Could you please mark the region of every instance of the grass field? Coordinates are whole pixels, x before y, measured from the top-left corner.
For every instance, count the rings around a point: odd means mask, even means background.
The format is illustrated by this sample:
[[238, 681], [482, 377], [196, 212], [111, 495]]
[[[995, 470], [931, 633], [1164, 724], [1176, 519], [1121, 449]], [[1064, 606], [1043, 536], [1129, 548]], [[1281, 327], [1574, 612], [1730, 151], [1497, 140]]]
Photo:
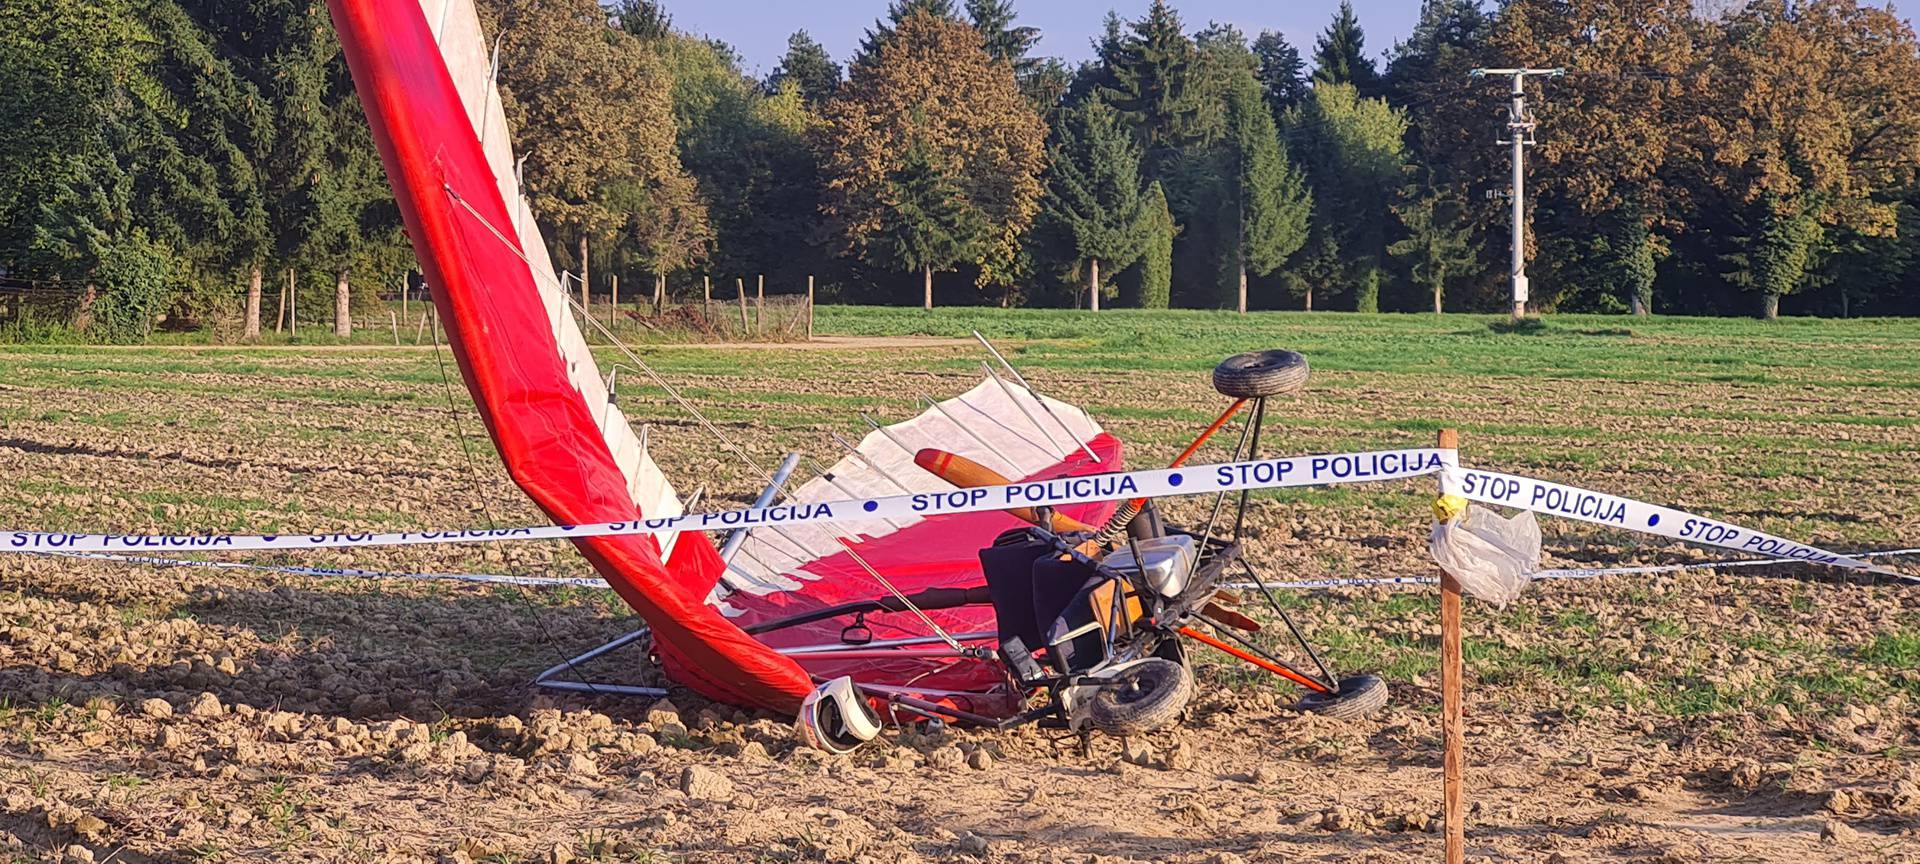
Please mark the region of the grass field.
[[[640, 706], [594, 703], [614, 724], [582, 746], [600, 765], [585, 777], [511, 727], [549, 715], [521, 685], [533, 672], [630, 624], [605, 590], [539, 591], [157, 568], [0, 556], [0, 790], [0, 826], [25, 844], [26, 860], [73, 841], [153, 858], [450, 856], [462, 839], [488, 838], [468, 859], [534, 860], [557, 842], [611, 850], [603, 860], [737, 860], [739, 818], [648, 792], [695, 759], [712, 759], [763, 804], [804, 813], [835, 772], [784, 755], [762, 767], [721, 740], [778, 724], [722, 715], [694, 731], [720, 737], [646, 757], [628, 747], [647, 727]], [[821, 346], [645, 347], [641, 353], [764, 465], [793, 449], [833, 462], [832, 434], [863, 435], [858, 413], [904, 420], [921, 395], [952, 396], [981, 375], [972, 329], [986, 333], [1046, 394], [1083, 404], [1127, 443], [1135, 466], [1167, 460], [1224, 405], [1206, 379], [1219, 358], [1249, 348], [1293, 347], [1315, 366], [1307, 392], [1276, 405], [1268, 453], [1304, 453], [1428, 445], [1443, 426], [1461, 430], [1463, 462], [1663, 503], [1839, 550], [1920, 545], [1920, 322], [1557, 317], [1517, 329], [1486, 316], [940, 310], [820, 307]], [[1513, 789], [1475, 818], [1480, 854], [1504, 858], [1911, 860], [1916, 856], [1920, 608], [1912, 589], [1793, 566], [1538, 584], [1505, 610], [1470, 604], [1468, 646], [1481, 785]], [[0, 527], [98, 532], [367, 530], [532, 524], [539, 516], [500, 470], [448, 358], [414, 347], [0, 346]], [[1168, 756], [1143, 769], [1134, 821], [1075, 830], [1029, 813], [996, 830], [993, 814], [1066, 807], [983, 797], [927, 798], [894, 815], [886, 792], [860, 791], [836, 806], [873, 829], [845, 859], [1085, 860], [1086, 854], [1197, 862], [1221, 848], [1254, 860], [1425, 860], [1438, 849], [1396, 806], [1431, 805], [1436, 704], [1431, 591], [1362, 589], [1288, 595], [1339, 667], [1383, 671], [1397, 703], [1385, 717], [1337, 730], [1282, 710], [1292, 693], [1230, 666], [1212, 665], [1193, 731], [1155, 745], [1201, 756], [1199, 769]], [[1427, 575], [1428, 482], [1260, 494], [1249, 529], [1253, 562], [1270, 576]], [[685, 488], [705, 484], [714, 507], [749, 500], [757, 484], [657, 390], [625, 382], [619, 400], [629, 416], [651, 423], [656, 456]], [[560, 544], [343, 551], [256, 560], [407, 571], [583, 575], [585, 564]], [[991, 786], [1063, 796], [1115, 761], [1029, 736], [961, 738], [1004, 757]], [[1717, 560], [1723, 554], [1557, 520], [1542, 521], [1552, 565], [1606, 566]], [[835, 858], [816, 820], [756, 839], [768, 861]], [[378, 729], [394, 715], [432, 722], [434, 755], [416, 765], [391, 754]], [[202, 689], [249, 713], [154, 718], [135, 707], [155, 695], [185, 708]], [[938, 744], [914, 739], [848, 771], [930, 770]], [[427, 831], [367, 808], [431, 790], [445, 798], [420, 813], [446, 827]], [[1275, 778], [1255, 766], [1262, 750], [1303, 768]], [[931, 832], [960, 821], [988, 844]], [[81, 833], [71, 811], [99, 815], [106, 828]], [[665, 824], [635, 822], [660, 806], [681, 814]], [[1829, 819], [1859, 832], [1820, 840]], [[541, 826], [503, 825], [489, 807]], [[284, 733], [274, 709], [305, 718]], [[525, 792], [553, 785], [572, 803]]]

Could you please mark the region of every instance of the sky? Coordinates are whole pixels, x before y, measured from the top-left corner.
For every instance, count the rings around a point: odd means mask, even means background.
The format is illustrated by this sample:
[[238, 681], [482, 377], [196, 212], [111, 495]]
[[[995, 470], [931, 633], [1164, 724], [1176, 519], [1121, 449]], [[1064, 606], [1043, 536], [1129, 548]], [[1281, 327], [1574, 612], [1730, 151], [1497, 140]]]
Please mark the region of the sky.
[[[842, 64], [855, 52], [867, 28], [887, 11], [888, 0], [819, 0], [810, 3], [787, 0], [669, 0], [665, 3], [676, 29], [722, 40], [740, 52], [746, 72], [763, 77], [777, 65], [791, 33], [804, 28]], [[1264, 29], [1278, 30], [1308, 58], [1315, 39], [1330, 20], [1340, 0], [1175, 0], [1174, 5], [1190, 33], [1213, 21], [1235, 25], [1251, 38]], [[1016, 0], [1017, 24], [1039, 27], [1043, 34], [1034, 54], [1061, 57], [1070, 64], [1092, 57], [1091, 41], [1100, 33], [1106, 12], [1113, 10], [1129, 21], [1140, 16], [1149, 5], [1148, 0]], [[1365, 32], [1367, 53], [1377, 58], [1411, 30], [1419, 12], [1420, 0], [1354, 0], [1354, 7]]]

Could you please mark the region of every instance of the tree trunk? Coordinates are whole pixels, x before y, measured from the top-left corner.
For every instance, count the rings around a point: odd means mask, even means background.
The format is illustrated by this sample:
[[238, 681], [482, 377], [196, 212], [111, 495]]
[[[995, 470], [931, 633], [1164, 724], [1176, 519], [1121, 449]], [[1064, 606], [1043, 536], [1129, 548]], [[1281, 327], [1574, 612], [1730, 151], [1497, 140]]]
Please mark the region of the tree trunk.
[[334, 333], [336, 337], [347, 338], [351, 336], [352, 326], [350, 314], [350, 288], [347, 270], [343, 269], [337, 273], [335, 302]]
[[1436, 279], [1432, 286], [1433, 310], [1435, 314], [1443, 314], [1443, 281]]
[[1630, 306], [1631, 314], [1635, 316], [1644, 316], [1649, 314], [1647, 307], [1643, 302], [1640, 294], [1636, 292], [1630, 296]]
[[584, 315], [589, 306], [589, 286], [588, 239], [583, 233], [578, 239], [580, 295], [579, 300]]
[[1094, 312], [1100, 311], [1100, 300], [1101, 292], [1099, 272], [1099, 261], [1096, 257], [1090, 260], [1090, 285], [1089, 289], [1090, 301], [1090, 310]]
[[1309, 312], [1313, 310], [1313, 290], [1310, 284], [1306, 291], [1304, 299], [1305, 301], [1304, 309]]
[[664, 273], [660, 273], [656, 275], [655, 289], [652, 306], [655, 315], [659, 315], [664, 307], [665, 279]]
[[1237, 291], [1237, 312], [1244, 315], [1248, 310], [1248, 285], [1247, 274], [1243, 255], [1237, 257], [1238, 286]]
[[1766, 320], [1776, 320], [1778, 317], [1778, 308], [1780, 295], [1769, 293], [1763, 295], [1762, 316]]
[[260, 335], [263, 275], [261, 265], [255, 263], [250, 270], [243, 335], [243, 339], [250, 341], [257, 340]]
[[930, 266], [923, 266], [923, 309], [929, 311], [933, 310], [933, 272]]

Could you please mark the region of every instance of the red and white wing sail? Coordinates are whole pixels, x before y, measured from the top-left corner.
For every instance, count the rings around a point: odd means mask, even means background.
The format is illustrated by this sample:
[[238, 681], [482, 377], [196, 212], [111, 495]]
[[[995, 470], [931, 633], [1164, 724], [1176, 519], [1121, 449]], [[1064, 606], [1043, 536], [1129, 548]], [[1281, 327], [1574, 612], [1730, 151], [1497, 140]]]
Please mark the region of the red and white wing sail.
[[[512, 215], [511, 226], [497, 226], [515, 237], [543, 304], [568, 378], [595, 414], [595, 421], [626, 481], [635, 504], [651, 518], [682, 514], [682, 501], [620, 409], [613, 403], [572, 310], [568, 290], [555, 271], [530, 205], [522, 193], [503, 105], [496, 84], [498, 61], [489, 49], [472, 0], [419, 0], [419, 5], [434, 34], [435, 40], [481, 147], [499, 195]], [[671, 552], [671, 535], [659, 538], [662, 548]]]
[[[618, 410], [609, 405], [599, 375], [566, 306], [525, 202], [513, 182], [512, 157], [485, 46], [469, 0], [328, 0], [332, 17], [396, 199], [464, 381], [511, 477], [558, 524], [589, 524], [671, 513], [678, 504]], [[801, 667], [748, 636], [705, 601], [723, 566], [709, 542], [689, 536], [674, 544], [666, 564], [651, 536], [625, 535], [576, 539], [576, 547], [653, 629], [654, 645], [669, 675], [715, 699], [785, 711], [794, 710], [813, 685]]]

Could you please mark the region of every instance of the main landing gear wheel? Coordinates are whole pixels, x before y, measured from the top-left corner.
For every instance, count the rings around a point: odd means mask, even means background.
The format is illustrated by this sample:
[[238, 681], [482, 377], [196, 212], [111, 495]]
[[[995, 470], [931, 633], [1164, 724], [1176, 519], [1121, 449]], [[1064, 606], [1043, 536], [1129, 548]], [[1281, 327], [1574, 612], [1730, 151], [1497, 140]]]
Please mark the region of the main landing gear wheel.
[[1253, 399], [1295, 392], [1304, 387], [1309, 375], [1309, 366], [1303, 355], [1289, 350], [1273, 349], [1234, 355], [1218, 364], [1213, 373], [1213, 385], [1218, 393], [1238, 399]]
[[1184, 665], [1161, 657], [1151, 657], [1130, 665], [1117, 672], [1084, 707], [1087, 724], [1095, 729], [1117, 737], [1136, 735], [1165, 728], [1178, 722], [1193, 694], [1195, 684], [1191, 671]]
[[1315, 713], [1341, 720], [1352, 720], [1369, 716], [1385, 706], [1388, 700], [1388, 688], [1381, 678], [1371, 675], [1361, 675], [1340, 680], [1337, 692], [1330, 694], [1309, 691], [1295, 706], [1295, 710]]

